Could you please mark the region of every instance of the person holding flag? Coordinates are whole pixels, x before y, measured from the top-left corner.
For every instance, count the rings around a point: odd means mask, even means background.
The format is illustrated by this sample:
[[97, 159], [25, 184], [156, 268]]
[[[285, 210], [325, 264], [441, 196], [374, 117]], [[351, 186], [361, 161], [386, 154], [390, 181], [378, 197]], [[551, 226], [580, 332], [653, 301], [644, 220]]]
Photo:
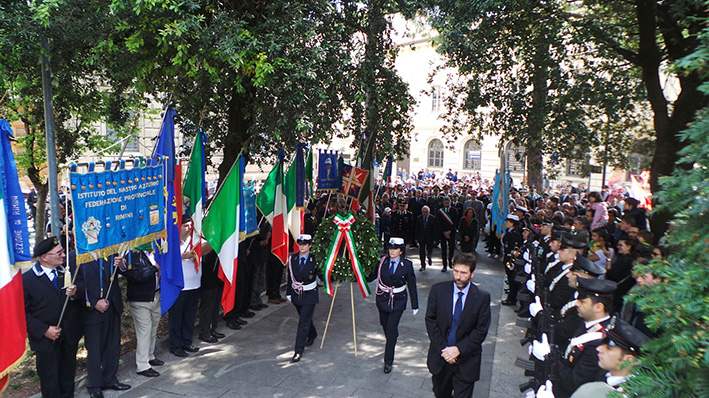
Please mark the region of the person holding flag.
[[319, 301], [316, 276], [320, 272], [314, 257], [310, 252], [312, 245], [312, 237], [302, 233], [297, 240], [299, 252], [290, 256], [288, 262], [289, 273], [286, 293], [288, 301], [292, 302], [299, 315], [294, 354], [291, 360], [292, 363], [300, 362], [305, 346], [310, 346], [314, 343], [317, 333], [312, 321], [315, 306]]
[[72, 348], [70, 340], [63, 331], [62, 325], [76, 324], [81, 321], [75, 316], [64, 316], [62, 324], [58, 324], [64, 302], [67, 297], [73, 300], [77, 290], [76, 284], [64, 288], [65, 270], [62, 265], [66, 255], [57, 237], [43, 240], [35, 246], [34, 255], [37, 261], [30, 271], [24, 273], [22, 277], [24, 290], [25, 311], [30, 348], [35, 352], [37, 373], [39, 377], [43, 398], [56, 397], [72, 397], [74, 393], [74, 377], [76, 369], [76, 348]]

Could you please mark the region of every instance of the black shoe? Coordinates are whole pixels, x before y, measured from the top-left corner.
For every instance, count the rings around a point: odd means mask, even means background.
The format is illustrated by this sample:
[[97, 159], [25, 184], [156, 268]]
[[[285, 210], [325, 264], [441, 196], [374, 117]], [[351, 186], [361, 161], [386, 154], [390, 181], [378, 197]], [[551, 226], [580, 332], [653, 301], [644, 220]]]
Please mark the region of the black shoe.
[[228, 322], [227, 322], [226, 326], [234, 330], [240, 330], [242, 327], [235, 321], [230, 321]]
[[268, 308], [268, 305], [263, 303], [258, 303], [257, 305], [261, 308], [263, 309]]
[[315, 338], [308, 338], [306, 341], [305, 346], [312, 346], [314, 344]]
[[194, 353], [199, 351], [199, 348], [194, 346], [195, 345], [189, 345], [182, 348], [185, 351]]
[[131, 388], [131, 386], [127, 384], [119, 383], [121, 382], [117, 382], [111, 385], [102, 387], [103, 390], [109, 389], [119, 391], [127, 390]]
[[240, 315], [240, 317], [247, 318], [251, 318], [255, 316], [255, 313], [250, 311], [247, 311]]
[[420, 267], [419, 271], [425, 271], [426, 268], [423, 266], [421, 267]]
[[385, 364], [383, 370], [384, 373], [387, 374], [391, 373], [392, 371], [392, 365], [390, 364]]
[[188, 355], [186, 351], [180, 348], [181, 349], [171, 349], [170, 352], [174, 355], [178, 357], [187, 357]]
[[263, 309], [259, 306], [257, 305], [253, 305], [248, 308], [251, 310], [256, 311], [260, 311]]
[[96, 391], [91, 393], [90, 394], [90, 398], [104, 398], [104, 396], [102, 392], [100, 391]]
[[302, 356], [302, 354], [300, 353], [295, 353], [291, 360], [291, 363], [295, 363], [299, 362]]
[[200, 335], [198, 336], [199, 340], [209, 343], [217, 343], [218, 341], [218, 340], [215, 336], [209, 335], [203, 336], [205, 335]]
[[430, 258], [428, 261], [428, 265], [431, 266], [432, 264], [432, 262]]
[[159, 359], [155, 358], [155, 359], [149, 361], [149, 364], [152, 366], [160, 366], [164, 365], [164, 361], [163, 361]]
[[215, 331], [211, 332], [211, 334], [212, 336], [220, 339], [226, 337], [225, 334], [218, 332]]
[[160, 373], [151, 368], [147, 368], [149, 369], [139, 372], [136, 373], [138, 374], [147, 377], [156, 377], [160, 375]]
[[441, 271], [442, 272], [446, 272], [446, 267], [443, 267]]
[[509, 300], [506, 299], [506, 300], [501, 301], [501, 304], [505, 306], [509, 306], [516, 305], [516, 299], [515, 301]]
[[244, 325], [248, 324], [248, 321], [244, 320], [240, 318], [237, 318], [233, 321], [236, 323], [243, 326]]

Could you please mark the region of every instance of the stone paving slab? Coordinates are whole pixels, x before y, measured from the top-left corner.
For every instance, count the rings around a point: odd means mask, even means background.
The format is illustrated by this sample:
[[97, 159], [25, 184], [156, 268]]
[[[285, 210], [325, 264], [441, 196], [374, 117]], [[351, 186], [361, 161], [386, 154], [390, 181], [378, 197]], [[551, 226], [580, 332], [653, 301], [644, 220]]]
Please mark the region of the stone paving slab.
[[[332, 316], [322, 350], [321, 345], [332, 298], [321, 290], [314, 317], [318, 335], [314, 345], [306, 348], [302, 360], [296, 364], [291, 364], [297, 319], [295, 308], [289, 303], [273, 305], [259, 312], [241, 330], [233, 331], [220, 324], [219, 330], [228, 336], [213, 345], [195, 340], [201, 351], [186, 358], [177, 358], [168, 352], [166, 339], [160, 342], [156, 355], [167, 363], [156, 368], [162, 376], [149, 379], [135, 374], [134, 355], [124, 356], [118, 375], [119, 381], [133, 385], [132, 389], [125, 392], [105, 391], [106, 398], [226, 397], [275, 397], [282, 398], [327, 397], [407, 398], [432, 397], [430, 374], [426, 367], [428, 343], [424, 320], [428, 293], [432, 284], [453, 279], [451, 272], [441, 273], [440, 251], [434, 251], [434, 265], [419, 273], [417, 249], [407, 249], [416, 269], [420, 312], [413, 317], [410, 307], [402, 316], [393, 373], [387, 375], [382, 372], [383, 362], [384, 336], [379, 323], [373, 295], [365, 300], [354, 285], [354, 298], [357, 339], [357, 356], [353, 340], [350, 284], [340, 284], [334, 304]], [[483, 361], [480, 381], [476, 383], [474, 398], [492, 397], [496, 398], [521, 397], [517, 386], [525, 380], [522, 371], [513, 365], [515, 358], [526, 354], [526, 348], [520, 347], [518, 341], [522, 336], [522, 330], [514, 325], [516, 316], [512, 308], [499, 306], [503, 288], [504, 272], [499, 261], [480, 255], [474, 282], [492, 294], [492, 321], [489, 333], [483, 347]], [[84, 387], [79, 387], [76, 398], [89, 397]]]

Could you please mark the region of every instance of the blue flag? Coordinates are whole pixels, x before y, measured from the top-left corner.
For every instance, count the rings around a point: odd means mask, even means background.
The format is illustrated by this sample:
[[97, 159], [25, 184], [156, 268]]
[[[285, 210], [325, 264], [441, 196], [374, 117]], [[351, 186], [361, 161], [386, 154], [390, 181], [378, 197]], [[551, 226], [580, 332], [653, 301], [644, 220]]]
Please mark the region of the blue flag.
[[167, 239], [162, 242], [160, 250], [156, 251], [155, 260], [161, 267], [161, 311], [163, 315], [169, 310], [176, 300], [184, 285], [180, 244], [180, 227], [179, 222], [183, 213], [181, 202], [175, 195], [175, 156], [174, 133], [174, 117], [176, 113], [174, 109], [168, 108], [164, 117], [158, 142], [153, 155], [167, 157], [165, 164], [166, 217], [165, 222]]
[[324, 151], [320, 150], [318, 162], [318, 177], [317, 182], [318, 186], [318, 190], [339, 190], [340, 186], [340, 181], [338, 171], [338, 156], [337, 152], [331, 151]]
[[391, 182], [392, 172], [393, 161], [392, 156], [386, 156], [387, 164], [384, 170], [382, 179], [383, 183], [389, 183]]
[[0, 151], [2, 154], [2, 161], [0, 161], [0, 187], [2, 190], [2, 196], [5, 207], [3, 210], [7, 214], [8, 232], [8, 238], [13, 249], [9, 251], [11, 264], [28, 263], [31, 261], [31, 256], [25, 204], [24, 197], [20, 188], [16, 165], [10, 141], [10, 138], [14, 137], [12, 130], [8, 122], [4, 119], [0, 119]]
[[[259, 232], [257, 218], [257, 210], [255, 200], [256, 196], [254, 186], [254, 181], [251, 181], [244, 186], [243, 193], [243, 202], [244, 222], [240, 226], [240, 240], [251, 236], [257, 235]], [[240, 169], [244, 167], [240, 162]], [[239, 171], [243, 174], [244, 170]]]
[[500, 236], [504, 233], [505, 227], [505, 220], [508, 214], [509, 204], [509, 190], [511, 177], [508, 170], [496, 173], [492, 200], [491, 223], [497, 235]]

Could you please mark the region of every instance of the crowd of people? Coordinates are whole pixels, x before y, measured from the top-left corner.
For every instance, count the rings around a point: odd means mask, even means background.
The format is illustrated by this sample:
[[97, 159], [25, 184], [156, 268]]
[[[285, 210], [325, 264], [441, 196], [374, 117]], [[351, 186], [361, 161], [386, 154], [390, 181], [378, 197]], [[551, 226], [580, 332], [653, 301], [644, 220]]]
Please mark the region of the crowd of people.
[[[500, 304], [517, 307], [518, 314], [529, 322], [530, 368], [535, 370], [532, 395], [568, 397], [587, 382], [603, 382], [615, 389], [622, 384], [620, 363], [640, 353], [643, 341], [657, 333], [645, 327], [642, 312], [623, 299], [632, 288], [650, 288], [660, 280], [653, 275], [634, 275], [634, 264], [667, 255], [666, 247], [652, 245], [654, 238], [648, 229], [646, 213], [633, 198], [612, 196], [609, 190], [590, 193], [579, 187], [565, 186], [559, 192], [512, 189], [504, 233], [499, 237], [491, 223], [492, 187], [478, 178], [461, 178], [449, 172], [442, 184], [421, 172], [414, 178], [374, 187], [374, 217], [384, 254], [376, 272], [377, 307], [386, 340], [383, 373], [392, 372], [399, 321], [409, 299], [415, 315], [419, 307], [413, 263], [403, 255], [406, 247], [418, 249], [419, 273], [430, 269], [434, 247], [440, 247], [443, 273], [451, 269], [454, 281], [436, 285], [430, 292], [426, 312], [426, 326], [431, 342], [428, 359], [436, 397], [471, 396], [474, 382], [479, 378], [481, 347], [490, 323], [490, 295], [470, 282], [484, 240], [486, 255], [501, 260], [507, 275], [507, 296]], [[37, 368], [44, 397], [72, 397], [74, 388], [68, 377], [74, 374], [79, 340], [83, 335], [87, 351], [88, 391], [92, 398], [102, 397], [105, 389], [125, 390], [131, 388], [116, 378], [120, 354], [122, 291], [115, 279], [120, 275], [127, 280], [126, 301], [134, 322], [136, 337], [136, 372], [144, 377], [158, 377], [162, 360], [155, 357], [157, 327], [160, 320], [160, 265], [156, 262], [152, 245], [140, 246], [123, 255], [101, 258], [77, 267], [71, 243], [71, 217], [62, 212], [63, 237], [43, 240], [35, 246], [33, 268], [23, 276], [30, 346], [37, 355]], [[191, 219], [186, 212], [180, 234], [183, 272], [185, 285], [168, 313], [169, 353], [182, 358], [200, 350], [193, 338], [213, 344], [226, 336], [216, 329], [222, 316], [227, 327], [238, 331], [259, 310], [289, 301], [295, 306], [299, 320], [292, 362], [297, 362], [318, 336], [312, 318], [317, 301], [319, 268], [309, 250], [321, 220], [352, 207], [344, 196], [322, 191], [309, 203], [303, 226], [305, 232], [294, 240], [299, 250], [285, 265], [270, 251], [271, 225], [260, 221], [258, 234], [239, 244], [239, 264], [233, 310], [222, 314], [221, 302], [223, 283], [218, 277], [219, 259], [206, 242], [200, 259], [190, 247]], [[621, 362], [603, 357], [621, 348]], [[64, 275], [68, 269], [76, 278], [73, 284]], [[474, 311], [475, 317], [461, 317], [467, 311]], [[68, 306], [61, 316], [63, 300]], [[555, 369], [545, 373], [538, 369]]]

